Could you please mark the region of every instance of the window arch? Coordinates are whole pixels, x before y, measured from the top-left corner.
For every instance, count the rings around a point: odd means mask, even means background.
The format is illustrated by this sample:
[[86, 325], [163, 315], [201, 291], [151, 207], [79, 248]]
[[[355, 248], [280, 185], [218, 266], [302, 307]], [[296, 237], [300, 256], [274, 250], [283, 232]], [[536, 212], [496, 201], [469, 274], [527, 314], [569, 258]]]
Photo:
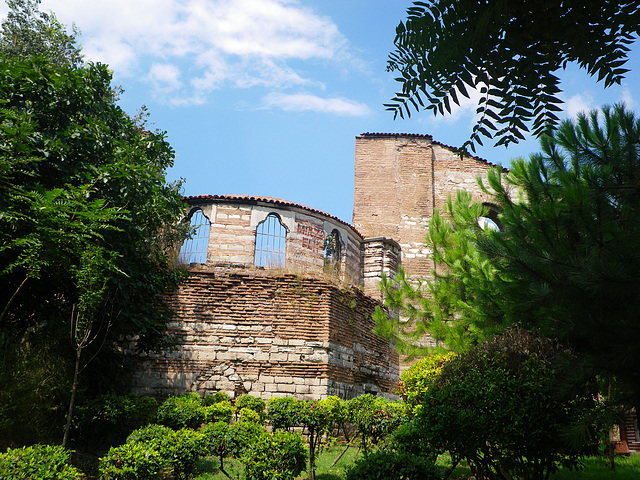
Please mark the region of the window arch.
[[326, 238], [324, 244], [324, 264], [326, 269], [332, 269], [335, 271], [339, 271], [341, 263], [343, 246], [339, 230], [335, 229]]
[[486, 210], [486, 214], [478, 218], [478, 224], [482, 230], [488, 229], [498, 231], [502, 230], [502, 226], [498, 216], [500, 212], [495, 206], [489, 203], [482, 203]]
[[286, 240], [287, 230], [282, 223], [280, 217], [274, 213], [270, 213], [263, 222], [259, 224], [256, 230], [255, 253], [254, 262], [255, 266], [272, 267], [285, 267]]
[[189, 219], [191, 229], [193, 236], [185, 241], [180, 249], [179, 258], [179, 263], [187, 264], [196, 263], [205, 264], [207, 259], [208, 244], [210, 229], [210, 221], [204, 214], [200, 208], [192, 211]]

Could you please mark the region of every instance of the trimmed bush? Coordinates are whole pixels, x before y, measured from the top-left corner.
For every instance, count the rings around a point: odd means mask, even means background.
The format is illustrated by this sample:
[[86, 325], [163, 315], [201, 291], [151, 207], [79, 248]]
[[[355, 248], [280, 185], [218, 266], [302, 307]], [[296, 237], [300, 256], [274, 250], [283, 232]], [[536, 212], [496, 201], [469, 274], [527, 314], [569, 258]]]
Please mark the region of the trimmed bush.
[[81, 474], [75, 467], [68, 464], [69, 452], [61, 446], [41, 445], [12, 449], [0, 455], [0, 479], [23, 480], [75, 480], [83, 478]]
[[236, 422], [230, 426], [227, 439], [230, 457], [238, 458], [242, 457], [251, 445], [259, 441], [262, 436], [266, 435], [264, 428], [258, 424], [251, 422]]
[[173, 433], [173, 430], [167, 426], [155, 424], [151, 424], [134, 431], [127, 438], [126, 442], [129, 443], [140, 442], [153, 443], [151, 442], [161, 443], [169, 436]]
[[299, 433], [293, 432], [280, 431], [262, 435], [247, 451], [242, 459], [245, 465], [245, 475], [248, 480], [293, 480], [306, 468], [307, 450]]
[[208, 454], [208, 438], [202, 433], [189, 428], [184, 428], [172, 433], [162, 445], [165, 449], [161, 450], [161, 454], [167, 458], [172, 466], [175, 478], [182, 480], [187, 480], [192, 477], [195, 467], [196, 461]]
[[202, 400], [202, 405], [207, 406], [212, 405], [218, 403], [231, 403], [231, 397], [226, 393], [222, 391], [218, 391], [213, 395], [206, 395]]
[[260, 415], [255, 411], [245, 407], [240, 410], [237, 415], [239, 421], [244, 422], [251, 422], [253, 423], [262, 424], [262, 420]]
[[170, 397], [162, 403], [158, 409], [157, 418], [159, 423], [167, 426], [176, 430], [183, 428], [197, 428], [204, 423], [205, 414], [200, 396], [195, 392], [189, 392], [176, 397]]
[[133, 395], [113, 395], [109, 394], [97, 397], [76, 407], [74, 417], [74, 428], [78, 433], [79, 437], [87, 441], [112, 445], [122, 443], [132, 431], [155, 421], [158, 406], [156, 400], [150, 397], [144, 397]]
[[265, 407], [266, 405], [264, 400], [260, 398], [246, 394], [239, 396], [235, 403], [235, 406], [238, 412], [243, 408], [247, 408], [256, 412], [263, 420], [265, 413]]
[[132, 442], [116, 447], [112, 447], [106, 455], [100, 459], [99, 466], [100, 476], [101, 480], [157, 480], [162, 478], [162, 471], [167, 465], [167, 461], [161, 453], [156, 449], [158, 443], [154, 441], [148, 442]]
[[219, 402], [210, 405], [201, 407], [202, 408], [204, 423], [214, 423], [220, 421], [230, 422], [233, 415], [233, 408], [231, 404], [226, 402]]
[[285, 430], [290, 431], [291, 429], [299, 424], [300, 404], [294, 397], [277, 397], [269, 400], [268, 409], [268, 417], [274, 430]]
[[434, 462], [419, 456], [408, 453], [391, 451], [386, 451], [380, 450], [359, 458], [354, 463], [346, 472], [346, 480], [439, 480], [443, 478], [443, 474], [442, 470], [436, 467]]

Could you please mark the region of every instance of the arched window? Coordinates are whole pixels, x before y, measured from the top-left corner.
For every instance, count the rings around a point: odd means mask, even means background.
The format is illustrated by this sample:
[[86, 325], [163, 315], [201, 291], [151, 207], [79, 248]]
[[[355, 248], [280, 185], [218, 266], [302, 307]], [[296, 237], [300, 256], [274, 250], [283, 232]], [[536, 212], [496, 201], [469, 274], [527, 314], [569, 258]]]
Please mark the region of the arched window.
[[478, 225], [484, 230], [488, 229], [496, 231], [501, 231], [501, 224], [498, 217], [499, 213], [496, 207], [488, 203], [483, 203], [486, 210], [485, 216], [479, 217], [478, 220]]
[[191, 229], [193, 236], [184, 242], [180, 250], [179, 257], [179, 263], [186, 264], [197, 263], [206, 264], [207, 256], [208, 244], [210, 229], [210, 222], [199, 208], [191, 213], [190, 220]]
[[342, 244], [339, 230], [335, 229], [326, 238], [324, 244], [324, 261], [325, 269], [331, 269], [335, 271], [339, 271], [342, 257]]
[[287, 229], [281, 222], [280, 217], [274, 213], [270, 213], [263, 222], [259, 224], [256, 230], [255, 256], [254, 261], [255, 266], [272, 267], [284, 267], [285, 263], [286, 239]]

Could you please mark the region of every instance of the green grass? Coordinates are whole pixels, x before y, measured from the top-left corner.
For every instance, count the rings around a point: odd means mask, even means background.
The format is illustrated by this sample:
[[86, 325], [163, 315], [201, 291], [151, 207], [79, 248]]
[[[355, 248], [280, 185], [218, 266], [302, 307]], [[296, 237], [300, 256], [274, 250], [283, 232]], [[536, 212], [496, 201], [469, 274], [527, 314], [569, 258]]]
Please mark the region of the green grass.
[[583, 462], [584, 468], [578, 471], [562, 470], [550, 476], [550, 480], [636, 480], [640, 478], [640, 455], [636, 454], [627, 457], [615, 457], [615, 469], [612, 471], [609, 467], [609, 461], [608, 457], [588, 457]]
[[[610, 471], [607, 457], [588, 457], [583, 462], [584, 468], [578, 471], [562, 470], [550, 476], [550, 480], [636, 480], [640, 479], [640, 455], [632, 455], [628, 457], [615, 457], [615, 471]], [[316, 480], [344, 480], [347, 467], [352, 465], [356, 455], [357, 447], [350, 447], [333, 468], [331, 464], [343, 450], [343, 446], [338, 445], [325, 448], [318, 458], [316, 476]], [[200, 473], [195, 480], [228, 480], [226, 476], [217, 470], [219, 462], [210, 459], [201, 461], [198, 465]], [[225, 468], [234, 479], [241, 479], [243, 469], [240, 463], [230, 459], [225, 461]], [[455, 480], [469, 479], [471, 471], [463, 465], [457, 466], [450, 479]], [[437, 462], [445, 468], [451, 465], [450, 461], [447, 456], [442, 456]], [[305, 471], [298, 480], [307, 480], [309, 474]]]

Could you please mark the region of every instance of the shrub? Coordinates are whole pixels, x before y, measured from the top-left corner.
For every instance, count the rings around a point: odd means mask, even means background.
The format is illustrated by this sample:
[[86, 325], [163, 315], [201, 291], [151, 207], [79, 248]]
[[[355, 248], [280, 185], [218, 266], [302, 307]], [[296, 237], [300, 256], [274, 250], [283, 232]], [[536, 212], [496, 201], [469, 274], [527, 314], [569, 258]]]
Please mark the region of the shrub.
[[173, 433], [173, 430], [167, 426], [155, 424], [151, 424], [134, 431], [127, 438], [126, 442], [129, 443], [139, 442], [152, 443], [152, 442], [161, 443], [169, 436]]
[[292, 480], [305, 470], [307, 455], [307, 450], [299, 433], [280, 431], [262, 435], [246, 452], [242, 460], [245, 465], [245, 475], [248, 480]]
[[195, 392], [189, 392], [176, 397], [170, 397], [162, 403], [158, 409], [157, 417], [159, 423], [174, 429], [189, 428], [198, 428], [204, 421], [205, 414], [200, 396]]
[[81, 474], [75, 467], [68, 464], [69, 452], [61, 446], [39, 445], [13, 449], [9, 449], [4, 453], [0, 454], [0, 479], [31, 480], [74, 480], [83, 478]]
[[316, 454], [321, 443], [321, 439], [325, 431], [329, 428], [330, 424], [328, 413], [323, 404], [317, 401], [307, 401], [299, 403], [299, 412], [298, 417], [299, 425], [303, 427], [307, 434], [309, 449], [309, 467], [308, 471], [310, 480], [315, 480], [315, 464]]
[[229, 455], [229, 449], [228, 436], [230, 427], [228, 423], [221, 421], [213, 423], [210, 423], [205, 426], [199, 431], [206, 437], [208, 452], [213, 456], [219, 457], [221, 459]]
[[268, 417], [274, 430], [278, 430], [280, 429], [288, 431], [299, 424], [300, 403], [295, 398], [291, 397], [277, 397], [269, 400], [268, 409]]
[[194, 472], [196, 461], [208, 454], [208, 438], [202, 433], [189, 428], [184, 428], [174, 432], [162, 444], [165, 449], [161, 454], [168, 459], [173, 468], [175, 478], [182, 480], [188, 480]]
[[387, 451], [380, 450], [359, 458], [354, 463], [346, 472], [346, 480], [439, 480], [443, 478], [443, 472], [437, 468], [434, 462], [423, 457], [405, 452]]
[[404, 404], [396, 402], [391, 402], [381, 397], [376, 397], [370, 394], [365, 394], [358, 397], [352, 398], [346, 402], [347, 408], [347, 416], [349, 420], [357, 429], [362, 438], [365, 454], [367, 451], [367, 442], [370, 441], [375, 444], [390, 434], [404, 422], [407, 420], [407, 410]]
[[132, 442], [116, 447], [112, 447], [106, 455], [100, 459], [99, 466], [100, 476], [101, 480], [156, 480], [162, 478], [162, 470], [167, 466], [167, 461], [160, 452], [156, 449], [158, 443], [153, 442]]
[[235, 403], [236, 410], [239, 411], [244, 408], [247, 408], [257, 413], [262, 418], [264, 418], [265, 408], [265, 402], [263, 399], [249, 395], [249, 394], [239, 396]]
[[218, 391], [213, 395], [206, 395], [202, 400], [202, 405], [207, 406], [212, 405], [218, 403], [231, 403], [231, 398], [227, 393], [222, 391]]
[[79, 433], [79, 437], [87, 441], [105, 443], [112, 445], [122, 443], [129, 434], [134, 430], [155, 421], [158, 406], [156, 400], [150, 397], [142, 397], [134, 395], [121, 396], [108, 394], [100, 396], [76, 407], [74, 418], [74, 427]]
[[433, 385], [439, 374], [444, 364], [454, 358], [455, 353], [449, 353], [445, 354], [433, 354], [419, 360], [402, 373], [397, 392], [408, 405], [413, 409], [421, 405], [429, 390]]
[[233, 415], [233, 408], [230, 403], [222, 402], [218, 402], [210, 405], [201, 407], [203, 414], [203, 419], [205, 423], [212, 423], [220, 421], [230, 422]]
[[255, 411], [246, 407], [241, 409], [238, 413], [238, 420], [242, 422], [250, 422], [260, 424], [262, 424], [262, 420], [260, 415]]
[[256, 423], [239, 421], [230, 426], [227, 439], [230, 457], [239, 458], [244, 455], [248, 448], [253, 444], [259, 441], [262, 436], [266, 435], [264, 428]]
[[577, 418], [584, 417], [595, 405], [588, 390], [579, 395], [567, 388], [565, 375], [574, 362], [569, 354], [559, 348], [550, 340], [542, 339], [519, 329], [508, 329], [501, 335], [489, 340], [447, 363], [426, 398], [416, 420], [425, 441], [437, 451], [449, 451], [453, 457], [467, 459], [478, 477], [501, 478], [507, 475], [520, 478], [543, 479], [561, 465], [571, 467], [577, 464], [580, 453], [568, 445], [564, 434]]

